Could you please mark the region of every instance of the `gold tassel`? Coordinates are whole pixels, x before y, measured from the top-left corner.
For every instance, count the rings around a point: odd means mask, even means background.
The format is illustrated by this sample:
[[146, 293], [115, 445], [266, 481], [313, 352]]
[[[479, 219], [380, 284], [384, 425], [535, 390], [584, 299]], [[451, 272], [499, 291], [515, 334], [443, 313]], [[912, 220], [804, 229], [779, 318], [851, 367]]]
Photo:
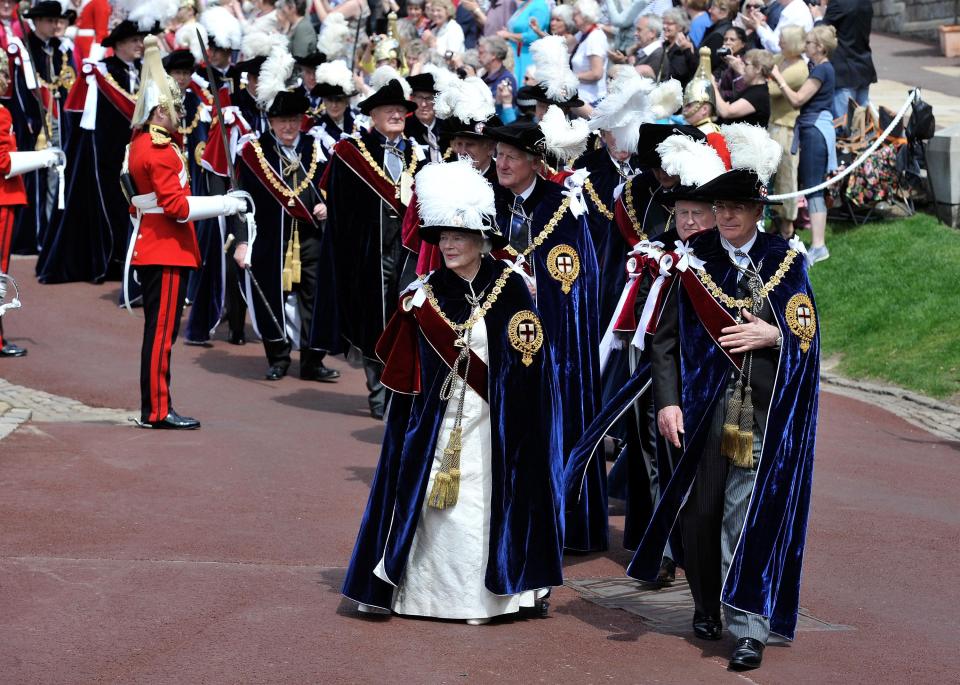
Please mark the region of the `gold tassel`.
[[292, 261], [292, 283], [299, 284], [301, 281], [301, 264], [300, 249], [299, 232], [298, 227], [295, 222], [293, 232], [293, 239]]
[[731, 463], [737, 467], [750, 469], [754, 468], [753, 449], [753, 420], [752, 389], [748, 384], [744, 392], [739, 424], [737, 432], [736, 450]]
[[733, 461], [737, 450], [738, 429], [742, 403], [742, 379], [738, 379], [733, 392], [727, 406], [726, 416], [722, 427], [720, 452], [722, 456]]
[[459, 466], [462, 443], [462, 429], [458, 426], [452, 430], [443, 457], [440, 468], [436, 476], [427, 504], [432, 508], [441, 509], [454, 506], [458, 499], [460, 479], [461, 472]]
[[290, 239], [287, 246], [282, 274], [282, 287], [283, 291], [288, 292], [292, 290], [293, 282], [293, 271], [292, 267], [293, 257], [293, 243]]

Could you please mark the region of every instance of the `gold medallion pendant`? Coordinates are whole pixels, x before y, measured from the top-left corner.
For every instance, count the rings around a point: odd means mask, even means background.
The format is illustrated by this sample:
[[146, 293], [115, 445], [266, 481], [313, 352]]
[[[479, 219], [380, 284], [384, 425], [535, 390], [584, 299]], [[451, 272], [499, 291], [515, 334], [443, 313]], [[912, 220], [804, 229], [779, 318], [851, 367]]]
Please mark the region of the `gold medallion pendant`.
[[526, 366], [531, 366], [534, 356], [541, 348], [543, 343], [543, 329], [538, 317], [531, 310], [522, 310], [513, 316], [508, 325], [508, 333], [511, 346], [522, 354], [522, 363]]
[[800, 338], [800, 352], [807, 352], [816, 333], [817, 324], [815, 311], [811, 300], [805, 293], [798, 293], [788, 301], [785, 314], [786, 321], [792, 333]]
[[194, 149], [194, 160], [197, 166], [201, 166], [202, 159], [205, 149], [206, 145], [206, 141], [200, 141]]
[[562, 284], [562, 290], [564, 294], [569, 294], [570, 290], [580, 271], [580, 260], [574, 248], [565, 244], [560, 244], [551, 249], [547, 258], [547, 265], [550, 276]]

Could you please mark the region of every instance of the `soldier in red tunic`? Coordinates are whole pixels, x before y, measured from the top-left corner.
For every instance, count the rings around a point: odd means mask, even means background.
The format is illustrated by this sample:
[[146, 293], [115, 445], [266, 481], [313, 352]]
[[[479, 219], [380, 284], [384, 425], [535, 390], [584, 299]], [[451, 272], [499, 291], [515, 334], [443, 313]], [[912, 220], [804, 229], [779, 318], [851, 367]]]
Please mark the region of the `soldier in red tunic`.
[[[27, 201], [24, 183], [21, 175], [38, 169], [52, 167], [62, 160], [63, 154], [58, 148], [49, 148], [38, 151], [17, 152], [16, 139], [13, 130], [13, 120], [9, 110], [0, 104], [0, 273], [7, 274], [9, 267], [12, 237], [15, 217], [19, 207], [26, 205]], [[2, 318], [0, 318], [0, 357], [21, 357], [27, 355], [27, 350], [4, 340]], [[6, 92], [9, 82], [9, 67], [7, 53], [0, 50], [0, 93]]]
[[129, 147], [126, 180], [132, 184], [131, 202], [135, 228], [128, 250], [124, 278], [125, 299], [132, 266], [142, 287], [145, 322], [141, 361], [141, 426], [168, 429], [196, 429], [201, 425], [196, 419], [180, 416], [172, 408], [169, 386], [171, 349], [178, 332], [187, 281], [186, 270], [199, 267], [200, 257], [193, 221], [247, 211], [247, 202], [241, 195], [191, 196], [189, 176], [177, 131], [183, 109], [181, 91], [163, 69], [156, 37], [147, 36], [140, 89], [132, 122], [135, 130]]

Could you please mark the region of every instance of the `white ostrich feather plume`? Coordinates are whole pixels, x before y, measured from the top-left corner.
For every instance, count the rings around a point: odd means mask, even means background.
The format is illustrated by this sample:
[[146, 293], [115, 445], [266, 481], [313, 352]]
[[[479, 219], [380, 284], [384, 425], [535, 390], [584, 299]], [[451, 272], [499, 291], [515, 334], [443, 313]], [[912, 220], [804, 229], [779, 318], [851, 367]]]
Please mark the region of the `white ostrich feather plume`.
[[495, 114], [495, 105], [489, 88], [479, 77], [469, 77], [463, 80], [455, 79], [438, 88], [438, 93], [435, 100], [435, 110], [438, 117], [442, 119], [448, 119], [452, 117], [464, 122], [485, 121]]
[[559, 36], [548, 35], [534, 42], [530, 48], [533, 62], [536, 68], [536, 74], [548, 97], [558, 101], [563, 101], [573, 98], [577, 93], [579, 85], [579, 79], [569, 66], [570, 57], [565, 40]]
[[341, 87], [347, 96], [355, 94], [355, 86], [352, 74], [344, 62], [338, 60], [333, 62], [326, 62], [318, 66], [316, 70], [316, 78], [317, 82]]
[[236, 50], [241, 48], [243, 37], [242, 27], [236, 17], [223, 6], [211, 6], [200, 15], [199, 21], [209, 36], [213, 38], [217, 45]]
[[654, 120], [662, 119], [670, 116], [679, 110], [683, 103], [683, 91], [680, 82], [675, 79], [669, 79], [668, 81], [662, 82], [655, 87], [649, 97], [650, 110]]
[[469, 160], [427, 164], [415, 177], [419, 214], [425, 226], [443, 226], [462, 227], [477, 230], [490, 230], [495, 213], [494, 192], [490, 184]]
[[571, 122], [567, 120], [562, 110], [557, 105], [550, 105], [540, 122], [539, 126], [544, 135], [544, 144], [545, 150], [556, 158], [566, 162], [576, 158], [585, 151], [589, 132], [587, 120], [577, 119]]
[[665, 172], [671, 175], [679, 176], [682, 185], [697, 187], [702, 185], [726, 172], [725, 164], [713, 147], [702, 141], [697, 141], [686, 135], [675, 134], [668, 137], [657, 146], [656, 150], [661, 160], [661, 166]]
[[[126, 18], [130, 21], [137, 23], [140, 30], [149, 31], [158, 23], [163, 27], [176, 15], [179, 9], [179, 0], [151, 0], [147, 2], [140, 0], [114, 0], [113, 5], [119, 9], [126, 10]], [[61, 0], [61, 4], [66, 9], [74, 9], [70, 4]]]
[[748, 124], [738, 123], [721, 126], [721, 131], [731, 155], [731, 164], [733, 169], [748, 169], [756, 172], [764, 184], [768, 183], [770, 179], [777, 169], [782, 153], [782, 149], [779, 143], [772, 139], [764, 128]]
[[618, 148], [622, 151], [636, 152], [639, 136], [639, 126], [656, 120], [650, 111], [649, 103], [651, 95], [656, 90], [656, 85], [651, 79], [640, 76], [634, 69], [624, 69], [619, 72], [613, 81], [607, 95], [594, 110], [589, 123], [590, 130], [607, 130], [613, 134]]
[[274, 46], [261, 68], [257, 84], [257, 94], [256, 99], [260, 107], [265, 110], [271, 106], [276, 96], [280, 91], [285, 90], [287, 82], [292, 76], [295, 63], [294, 59], [287, 49], [286, 43], [282, 46]]
[[281, 33], [270, 33], [262, 31], [249, 31], [242, 37], [241, 51], [244, 59], [251, 59], [263, 56], [268, 56], [277, 48], [288, 49], [289, 43], [289, 39]]
[[434, 80], [434, 86], [435, 90], [439, 91], [447, 87], [452, 83], [460, 80], [456, 74], [445, 68], [428, 63], [423, 66], [421, 73], [427, 73], [433, 76]]
[[338, 13], [330, 13], [323, 22], [317, 40], [317, 49], [325, 54], [329, 61], [345, 58], [348, 45], [347, 40], [352, 33], [343, 15]]
[[375, 92], [379, 90], [393, 80], [397, 80], [401, 86], [405, 97], [409, 98], [411, 92], [411, 88], [407, 82], [394, 67], [387, 65], [382, 65], [375, 70], [371, 77], [370, 82], [371, 89]]

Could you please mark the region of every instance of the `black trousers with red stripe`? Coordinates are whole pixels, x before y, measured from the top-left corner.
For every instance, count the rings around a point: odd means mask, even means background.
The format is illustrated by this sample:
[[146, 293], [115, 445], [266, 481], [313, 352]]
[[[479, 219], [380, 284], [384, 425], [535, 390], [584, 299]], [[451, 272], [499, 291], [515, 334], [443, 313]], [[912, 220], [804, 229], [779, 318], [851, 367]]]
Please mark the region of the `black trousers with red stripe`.
[[[17, 207], [11, 206], [2, 206], [0, 209], [0, 272], [7, 274], [9, 273], [9, 268], [13, 230]], [[3, 317], [0, 317], [0, 348], [6, 343], [3, 336]], [[12, 296], [12, 291], [8, 296]]]
[[172, 410], [170, 391], [170, 363], [172, 347], [178, 335], [188, 279], [186, 268], [166, 266], [140, 266], [136, 268], [142, 288], [145, 320], [141, 360], [141, 421], [162, 421]]

